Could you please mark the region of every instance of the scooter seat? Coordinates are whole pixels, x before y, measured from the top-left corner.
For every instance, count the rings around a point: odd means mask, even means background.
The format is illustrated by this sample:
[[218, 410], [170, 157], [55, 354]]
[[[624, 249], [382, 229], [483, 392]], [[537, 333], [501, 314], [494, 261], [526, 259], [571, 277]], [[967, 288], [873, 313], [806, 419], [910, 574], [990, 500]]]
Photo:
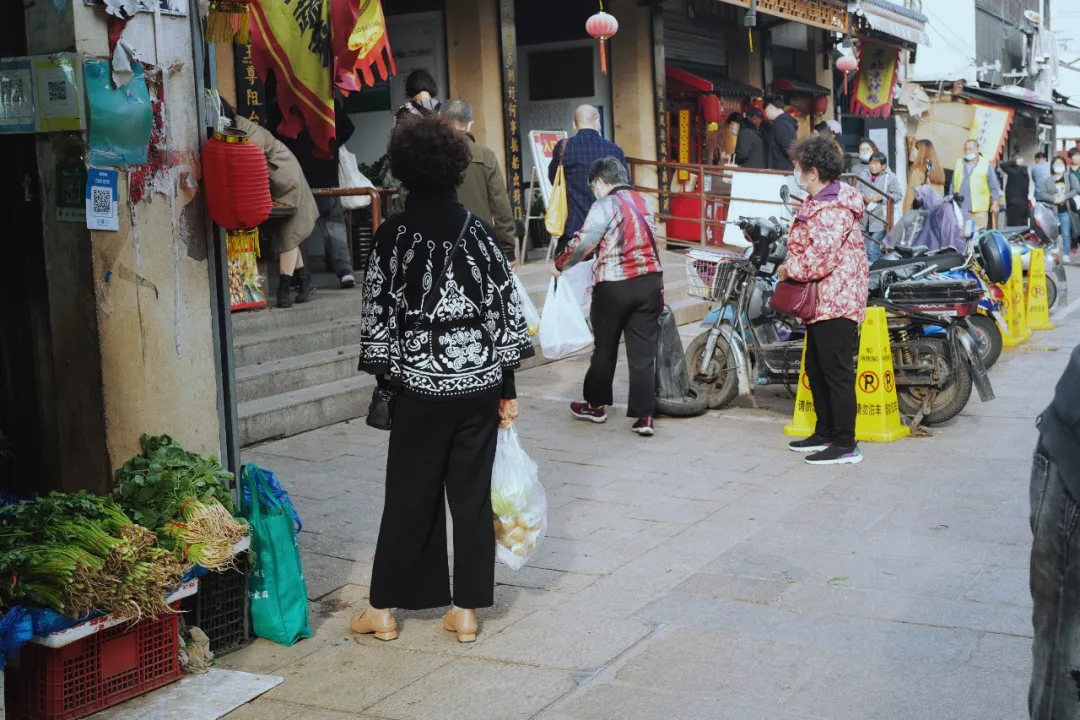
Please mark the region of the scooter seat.
[[947, 252], [938, 254], [918, 256], [914, 258], [882, 259], [878, 260], [869, 268], [874, 271], [913, 265], [934, 266], [939, 273], [962, 266], [966, 260], [963, 255], [953, 252]]
[[1007, 237], [1031, 231], [1031, 227], [1027, 225], [1020, 226], [1012, 226], [999, 228], [996, 230]]
[[910, 258], [921, 255], [924, 255], [929, 252], [928, 246], [922, 245], [914, 245], [916, 246], [905, 247], [899, 246], [894, 248], [894, 251], [903, 258]]

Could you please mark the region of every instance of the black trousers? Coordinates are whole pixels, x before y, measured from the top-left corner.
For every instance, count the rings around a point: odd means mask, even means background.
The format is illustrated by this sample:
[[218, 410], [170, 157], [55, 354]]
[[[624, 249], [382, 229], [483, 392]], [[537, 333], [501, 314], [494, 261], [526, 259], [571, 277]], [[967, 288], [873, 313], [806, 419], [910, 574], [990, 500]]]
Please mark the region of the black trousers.
[[807, 325], [805, 370], [813, 397], [817, 420], [815, 434], [841, 447], [850, 448], [855, 446], [855, 429], [857, 405], [855, 392], [856, 372], [855, 358], [859, 334], [859, 325], [848, 318], [837, 318]]
[[663, 303], [663, 276], [657, 273], [628, 280], [598, 283], [594, 288], [591, 309], [591, 319], [595, 340], [594, 350], [584, 383], [583, 397], [591, 406], [608, 406], [614, 403], [612, 386], [617, 363], [620, 338], [625, 337], [630, 379], [628, 417], [652, 417], [655, 413], [655, 365], [658, 329], [658, 319]]
[[[491, 478], [497, 443], [499, 390], [481, 396], [451, 401], [432, 402], [403, 394], [396, 399], [388, 452], [385, 501], [371, 580], [370, 601], [373, 608], [428, 609], [452, 604], [465, 608], [481, 608], [493, 606], [495, 540], [491, 502]], [[446, 515], [444, 502], [448, 502], [453, 521], [454, 593], [451, 597], [447, 551]]]
[[1024, 201], [1006, 202], [1006, 222], [1009, 227], [1025, 226], [1028, 225], [1029, 211], [1027, 199], [1022, 200]]

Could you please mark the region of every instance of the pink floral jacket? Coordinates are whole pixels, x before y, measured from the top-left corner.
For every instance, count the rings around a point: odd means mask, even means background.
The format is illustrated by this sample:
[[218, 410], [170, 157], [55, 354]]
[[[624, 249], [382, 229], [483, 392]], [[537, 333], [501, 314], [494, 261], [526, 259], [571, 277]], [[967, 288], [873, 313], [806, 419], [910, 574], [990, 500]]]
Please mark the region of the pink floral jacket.
[[838, 318], [848, 318], [860, 324], [865, 317], [868, 291], [868, 262], [859, 219], [864, 215], [864, 202], [860, 192], [851, 186], [835, 181], [815, 196], [804, 201], [789, 232], [785, 265], [789, 278], [801, 282], [819, 280], [817, 315], [811, 319], [804, 319], [807, 324]]

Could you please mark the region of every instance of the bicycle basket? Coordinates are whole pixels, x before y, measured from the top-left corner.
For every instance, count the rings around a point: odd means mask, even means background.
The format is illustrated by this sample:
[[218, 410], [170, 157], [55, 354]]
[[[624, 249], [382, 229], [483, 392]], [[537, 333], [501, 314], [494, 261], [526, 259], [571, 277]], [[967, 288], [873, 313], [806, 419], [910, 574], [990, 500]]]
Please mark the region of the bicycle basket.
[[687, 286], [686, 291], [690, 296], [712, 301], [722, 301], [727, 299], [735, 288], [738, 270], [748, 264], [749, 260], [745, 255], [724, 251], [709, 251], [693, 250], [688, 253], [686, 261]]

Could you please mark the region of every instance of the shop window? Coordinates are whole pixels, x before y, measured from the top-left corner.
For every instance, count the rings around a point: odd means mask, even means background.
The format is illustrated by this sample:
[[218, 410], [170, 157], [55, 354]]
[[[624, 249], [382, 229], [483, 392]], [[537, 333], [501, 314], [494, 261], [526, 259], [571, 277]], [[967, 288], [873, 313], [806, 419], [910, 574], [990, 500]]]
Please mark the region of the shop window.
[[595, 95], [594, 49], [590, 46], [584, 47], [530, 52], [528, 61], [529, 71], [529, 101], [534, 102], [578, 98], [589, 98]]

